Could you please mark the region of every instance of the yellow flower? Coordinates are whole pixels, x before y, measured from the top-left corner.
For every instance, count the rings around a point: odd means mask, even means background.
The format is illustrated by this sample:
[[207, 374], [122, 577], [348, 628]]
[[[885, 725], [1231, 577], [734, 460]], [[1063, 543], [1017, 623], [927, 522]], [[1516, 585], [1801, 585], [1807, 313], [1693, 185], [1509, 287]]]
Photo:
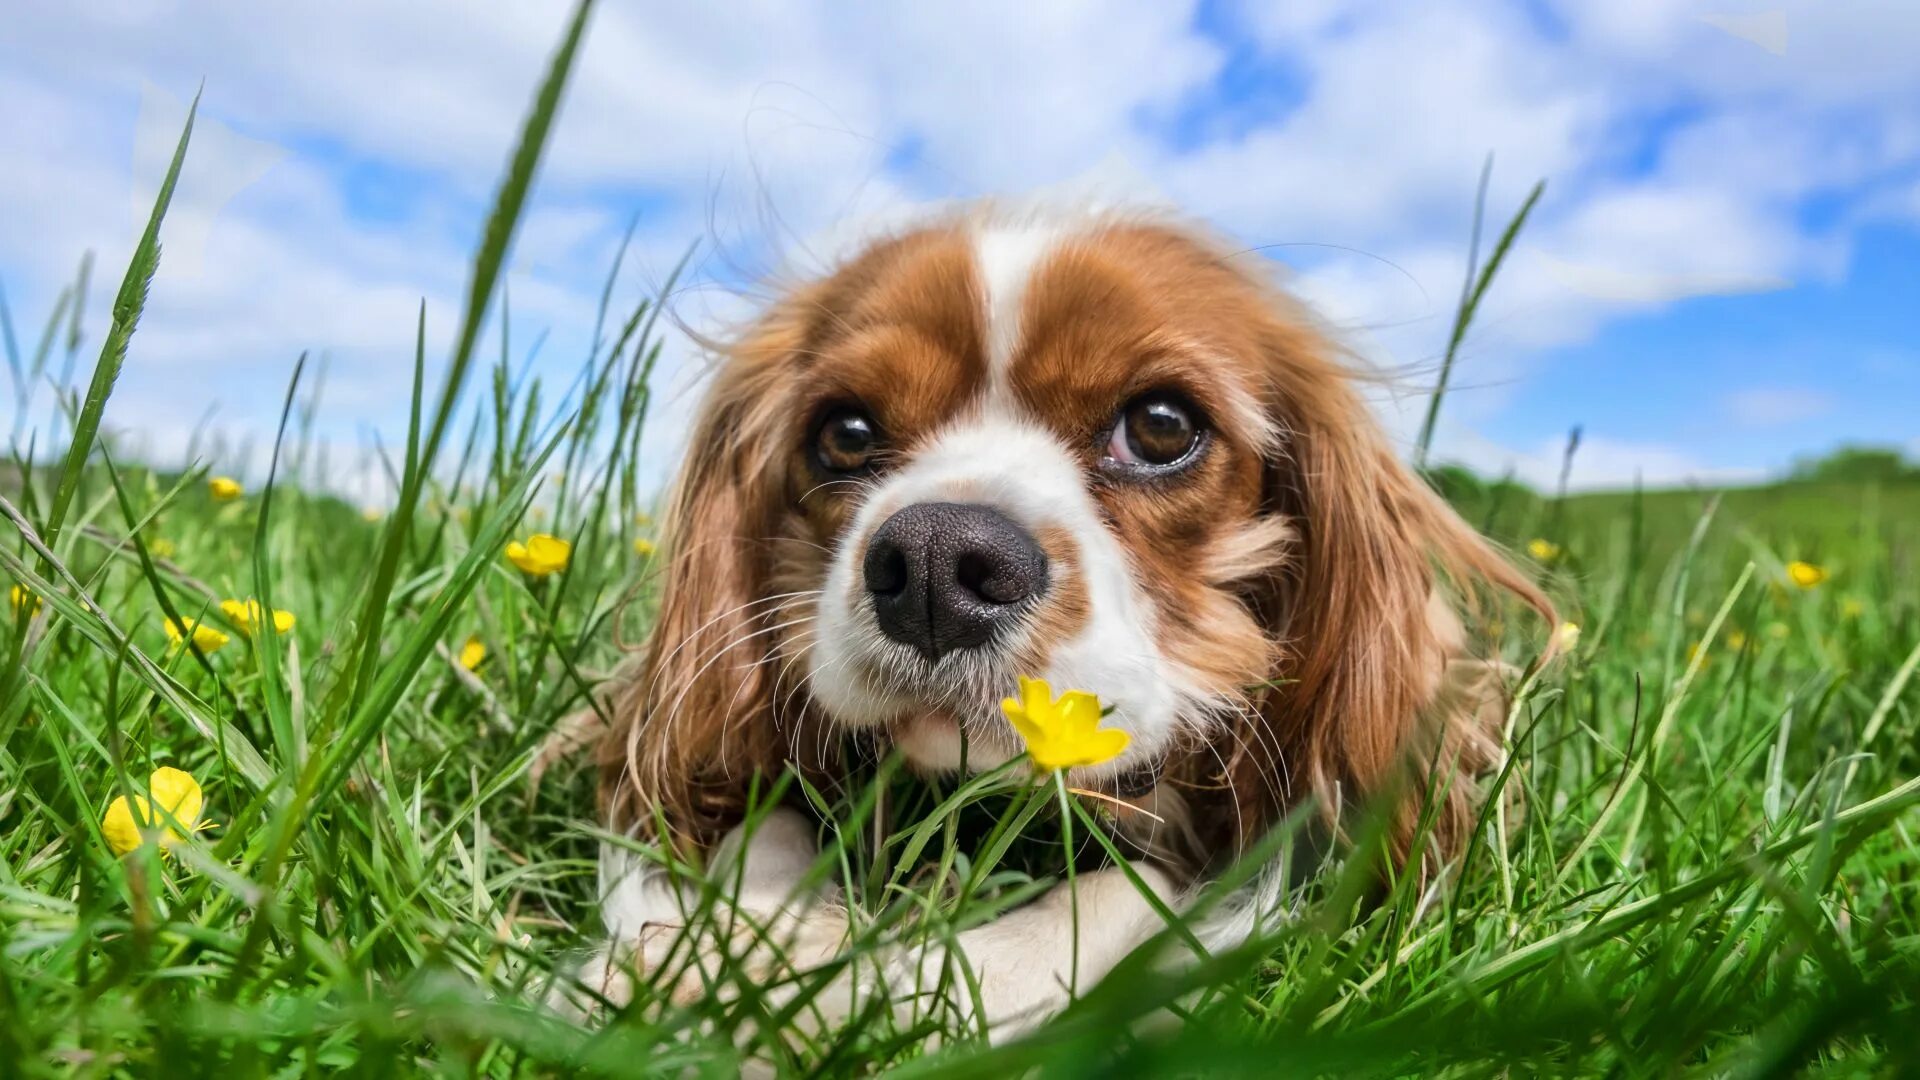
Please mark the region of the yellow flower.
[[1728, 633], [1726, 641], [1728, 648], [1737, 652], [1743, 649], [1748, 641], [1745, 633], [1739, 630], [1733, 630]]
[[486, 646], [478, 636], [470, 636], [461, 647], [457, 655], [457, 661], [460, 667], [469, 671], [474, 671], [485, 659], [487, 652]]
[[1019, 677], [1020, 701], [1010, 697], [1002, 700], [1001, 709], [1023, 739], [1035, 765], [1044, 771], [1101, 764], [1125, 752], [1131, 737], [1123, 730], [1099, 727], [1101, 712], [1098, 697], [1085, 691], [1069, 690], [1056, 700], [1046, 680]]
[[193, 619], [184, 619], [178, 622], [168, 618], [165, 622], [165, 629], [171, 644], [178, 647], [190, 636], [202, 652], [209, 653], [216, 651], [228, 643], [231, 638], [226, 633]]
[[1556, 652], [1571, 652], [1578, 644], [1581, 633], [1581, 627], [1577, 624], [1569, 621], [1561, 624], [1554, 633], [1552, 641], [1553, 647]]
[[[262, 619], [262, 607], [257, 600], [249, 598], [245, 602], [235, 599], [223, 600], [218, 607], [243, 633], [251, 634]], [[277, 609], [273, 611], [273, 624], [277, 633], [285, 634], [291, 631], [295, 624], [295, 616], [289, 611]]]
[[644, 528], [652, 524], [653, 519], [650, 514], [643, 511], [635, 512], [634, 519], [636, 526]]
[[1689, 643], [1686, 652], [1686, 660], [1689, 665], [1693, 664], [1697, 657], [1700, 668], [1704, 669], [1712, 660], [1712, 655], [1710, 651], [1706, 650], [1700, 642]]
[[1796, 560], [1787, 564], [1785, 569], [1789, 580], [1800, 589], [1813, 589], [1828, 579], [1828, 572], [1821, 567], [1807, 562]]
[[363, 508], [361, 515], [364, 522], [371, 523], [378, 523], [382, 518], [382, 513], [379, 509], [372, 507]]
[[1768, 625], [1767, 630], [1769, 637], [1775, 640], [1784, 640], [1790, 636], [1791, 630], [1785, 622], [1775, 621]]
[[149, 830], [159, 830], [159, 844], [163, 852], [183, 839], [175, 824], [191, 833], [212, 826], [199, 822], [205, 800], [200, 785], [190, 774], [172, 767], [163, 767], [152, 772], [147, 787], [154, 803], [145, 796], [134, 794], [131, 806], [127, 796], [118, 796], [109, 804], [102, 821], [102, 834], [116, 855], [124, 855], [140, 847], [144, 841], [141, 826], [143, 820]]
[[570, 560], [571, 544], [566, 540], [544, 533], [535, 533], [524, 542], [516, 541], [510, 542], [505, 550], [508, 559], [525, 574], [535, 577], [543, 577], [566, 569]]
[[243, 493], [243, 488], [239, 482], [230, 477], [222, 476], [217, 476], [209, 480], [209, 491], [213, 499], [218, 502], [226, 502], [239, 498]]
[[1850, 596], [1843, 599], [1841, 606], [1842, 617], [1848, 619], [1856, 619], [1863, 615], [1865, 610], [1865, 603], [1857, 597]]
[[642, 558], [651, 558], [657, 549], [653, 541], [645, 537], [636, 537], [633, 542], [633, 551]]
[[160, 537], [155, 537], [147, 542], [148, 553], [155, 558], [168, 559], [174, 556], [176, 552], [176, 546], [171, 540]]
[[1552, 562], [1558, 559], [1563, 551], [1560, 545], [1543, 538], [1536, 538], [1528, 542], [1527, 548], [1532, 557], [1541, 562]]
[[16, 616], [25, 608], [29, 617], [37, 615], [42, 607], [42, 602], [40, 598], [22, 585], [16, 584], [10, 588], [9, 593], [11, 609]]

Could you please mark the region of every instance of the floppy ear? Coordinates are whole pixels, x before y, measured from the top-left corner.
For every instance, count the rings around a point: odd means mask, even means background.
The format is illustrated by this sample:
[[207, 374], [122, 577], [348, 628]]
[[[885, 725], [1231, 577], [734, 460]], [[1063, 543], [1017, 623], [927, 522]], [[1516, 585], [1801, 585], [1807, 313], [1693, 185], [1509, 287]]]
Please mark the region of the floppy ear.
[[806, 342], [807, 324], [802, 294], [793, 295], [770, 311], [738, 342], [722, 349], [722, 362], [700, 409], [681, 471], [670, 489], [661, 525], [663, 576], [659, 604], [649, 639], [613, 699], [613, 727], [600, 746], [600, 795], [612, 827], [702, 847], [710, 843], [743, 814], [749, 784], [756, 771], [772, 778], [787, 759], [790, 737], [774, 707], [775, 664], [760, 663], [775, 646], [767, 591], [771, 546], [777, 528], [797, 359]]
[[[1303, 781], [1333, 815], [1380, 795], [1399, 799], [1393, 812], [1396, 847], [1401, 858], [1456, 855], [1470, 834], [1479, 807], [1482, 777], [1497, 764], [1505, 709], [1503, 668], [1467, 654], [1457, 608], [1474, 606], [1483, 594], [1507, 592], [1554, 624], [1552, 606], [1536, 586], [1462, 519], [1394, 453], [1346, 368], [1334, 359], [1329, 345], [1302, 322], [1280, 315], [1267, 330], [1269, 391], [1283, 442], [1267, 473], [1269, 512], [1286, 515], [1296, 534], [1294, 550], [1274, 579], [1269, 617], [1281, 648], [1281, 679], [1263, 708], [1281, 760], [1269, 763], [1263, 787], [1298, 799]], [[1410, 851], [1424, 811], [1432, 817], [1428, 852]]]

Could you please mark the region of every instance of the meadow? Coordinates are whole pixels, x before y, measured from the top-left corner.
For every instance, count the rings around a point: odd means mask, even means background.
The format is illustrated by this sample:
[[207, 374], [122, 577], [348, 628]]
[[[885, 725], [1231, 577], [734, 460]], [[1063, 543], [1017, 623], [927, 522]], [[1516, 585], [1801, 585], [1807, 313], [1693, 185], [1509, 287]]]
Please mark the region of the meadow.
[[[551, 733], [584, 710], [647, 627], [659, 564], [639, 454], [658, 348], [655, 304], [607, 296], [577, 383], [544, 389], [513, 350], [497, 286], [584, 24], [580, 16], [535, 100], [478, 252], [462, 323], [418, 329], [409, 431], [384, 457], [399, 496], [372, 510], [324, 494], [330, 467], [311, 430], [323, 400], [296, 374], [267, 474], [229, 476], [221, 459], [167, 472], [116, 456], [100, 422], [121, 365], [140, 363], [137, 322], [156, 261], [171, 177], [109, 313], [87, 311], [80, 281], [30, 335], [12, 312], [4, 343], [21, 394], [59, 394], [55, 428], [18, 434], [0, 482], [0, 576], [11, 589], [0, 679], [0, 1075], [734, 1075], [747, 1055], [799, 1074], [1098, 1075], [1915, 1075], [1920, 1049], [1920, 479], [1560, 496], [1435, 476], [1465, 513], [1540, 575], [1578, 630], [1565, 660], [1537, 666], [1549, 629], [1490, 614], [1476, 632], [1522, 669], [1500, 784], [1525, 797], [1511, 813], [1488, 810], [1469, 854], [1431, 890], [1384, 867], [1379, 830], [1362, 814], [1348, 845], [1297, 886], [1294, 915], [1233, 952], [1170, 968], [1141, 957], [1032, 1035], [992, 1049], [938, 1011], [902, 1023], [882, 1010], [823, 1034], [802, 1021], [818, 976], [772, 986], [740, 976], [687, 1003], [650, 987], [595, 1026], [570, 1023], [541, 1004], [593, 939], [597, 845], [591, 755], [561, 755], [531, 777]], [[1002, 775], [944, 787], [914, 783], [884, 760], [842, 792], [784, 790], [839, 824], [822, 867], [862, 902], [855, 957], [912, 936], [942, 936], [1019, 902], [1072, 870], [1062, 846], [1098, 857], [1098, 813]], [[185, 836], [125, 852], [128, 811], [162, 766], [193, 776], [204, 808], [150, 824]], [[572, 543], [562, 568], [507, 550], [538, 532]], [[867, 826], [884, 804], [896, 839], [876, 842]]]

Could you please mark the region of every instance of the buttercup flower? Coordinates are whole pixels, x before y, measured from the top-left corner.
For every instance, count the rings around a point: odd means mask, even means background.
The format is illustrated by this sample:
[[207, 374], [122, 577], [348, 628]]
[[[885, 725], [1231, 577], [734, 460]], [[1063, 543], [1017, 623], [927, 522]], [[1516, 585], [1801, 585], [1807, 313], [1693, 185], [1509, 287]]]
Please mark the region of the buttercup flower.
[[159, 830], [158, 841], [163, 853], [183, 839], [175, 824], [191, 832], [211, 827], [211, 823], [200, 822], [204, 799], [201, 787], [190, 774], [172, 767], [163, 767], [153, 771], [147, 786], [154, 802], [141, 795], [133, 795], [131, 805], [127, 796], [116, 797], [109, 805], [102, 820], [102, 834], [116, 855], [124, 855], [140, 847], [144, 840], [141, 831], [142, 820], [149, 829]]
[[1558, 559], [1562, 552], [1561, 545], [1543, 538], [1536, 538], [1528, 542], [1527, 548], [1531, 556], [1541, 562], [1552, 562]]
[[1789, 580], [1797, 587], [1804, 590], [1814, 588], [1826, 581], [1829, 575], [1823, 567], [1803, 561], [1795, 560], [1786, 565], [1786, 573]]
[[220, 502], [231, 501], [240, 497], [243, 493], [243, 488], [239, 482], [230, 477], [216, 476], [208, 480], [209, 492], [214, 500]]
[[1581, 633], [1581, 626], [1572, 622], [1563, 622], [1555, 631], [1552, 639], [1555, 650], [1561, 652], [1570, 652], [1577, 646]]
[[1048, 772], [1071, 767], [1098, 765], [1123, 753], [1130, 743], [1130, 735], [1121, 729], [1100, 728], [1101, 712], [1098, 697], [1086, 691], [1069, 690], [1056, 700], [1047, 681], [1019, 677], [1020, 699], [1006, 698], [1000, 703], [1003, 712], [1023, 739], [1035, 765]]
[[651, 558], [657, 549], [653, 541], [645, 537], [636, 537], [633, 542], [633, 551], [642, 558]]
[[571, 545], [569, 541], [544, 533], [535, 533], [524, 542], [512, 541], [506, 547], [505, 552], [509, 560], [525, 574], [535, 577], [543, 577], [566, 569], [570, 559]]
[[363, 508], [361, 515], [364, 522], [371, 523], [378, 523], [383, 517], [382, 513], [379, 509], [372, 507]]
[[210, 653], [218, 650], [230, 641], [229, 635], [215, 628], [193, 619], [178, 620], [166, 619], [164, 626], [171, 645], [178, 647], [190, 636], [193, 642], [203, 653]]
[[1791, 630], [1786, 622], [1774, 621], [1767, 626], [1766, 630], [1769, 637], [1775, 640], [1784, 640], [1790, 636]]
[[9, 593], [11, 610], [17, 616], [24, 608], [30, 617], [38, 614], [42, 605], [41, 599], [23, 586], [16, 584], [10, 588]]
[[1857, 619], [1865, 612], [1865, 604], [1860, 598], [1851, 596], [1843, 599], [1841, 606], [1841, 614], [1844, 619]]
[[470, 636], [461, 647], [457, 654], [457, 661], [460, 667], [469, 671], [475, 670], [485, 659], [487, 650], [485, 645], [478, 636]]
[[149, 554], [155, 558], [168, 559], [174, 556], [176, 552], [176, 546], [171, 540], [161, 537], [155, 537], [148, 541], [146, 545]]
[[[222, 601], [218, 607], [243, 633], [251, 634], [262, 621], [262, 607], [257, 600], [250, 598], [244, 601], [232, 599]], [[289, 633], [295, 624], [295, 617], [290, 611], [275, 609], [272, 614], [274, 628], [279, 635]]]

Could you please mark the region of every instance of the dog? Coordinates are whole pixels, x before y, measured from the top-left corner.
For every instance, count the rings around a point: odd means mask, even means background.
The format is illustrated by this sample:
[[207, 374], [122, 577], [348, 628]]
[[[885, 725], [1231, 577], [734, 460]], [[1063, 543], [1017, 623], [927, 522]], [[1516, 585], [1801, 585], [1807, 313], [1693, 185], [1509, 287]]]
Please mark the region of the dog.
[[[817, 854], [815, 823], [790, 807], [743, 827], [750, 789], [787, 769], [830, 779], [844, 735], [863, 732], [926, 774], [996, 768], [1023, 750], [998, 705], [1023, 675], [1096, 694], [1129, 743], [1117, 759], [1068, 772], [1073, 787], [1107, 794], [1135, 861], [1093, 871], [944, 945], [910, 950], [866, 977], [895, 992], [958, 960], [972, 972], [959, 1011], [991, 1040], [1008, 1039], [1051, 1015], [1164, 926], [1200, 886], [1309, 798], [1336, 830], [1343, 810], [1386, 796], [1397, 856], [1429, 872], [1456, 854], [1473, 829], [1486, 779], [1501, 764], [1509, 669], [1469, 649], [1462, 616], [1485, 596], [1510, 595], [1556, 626], [1550, 601], [1399, 458], [1360, 393], [1361, 377], [1307, 311], [1205, 230], [1156, 213], [1003, 210], [978, 205], [875, 242], [828, 273], [785, 289], [743, 333], [724, 345], [664, 514], [657, 624], [611, 706], [614, 727], [600, 741], [601, 799], [610, 829], [730, 868], [737, 907], [760, 926], [782, 925], [783, 957], [823, 963], [846, 940], [847, 916], [830, 889], [805, 887]], [[580, 978], [617, 1002], [663, 964], [686, 917], [683, 886], [626, 847], [605, 845], [600, 859], [606, 944]], [[1231, 947], [1265, 917], [1251, 894], [1192, 928], [1207, 948]]]

